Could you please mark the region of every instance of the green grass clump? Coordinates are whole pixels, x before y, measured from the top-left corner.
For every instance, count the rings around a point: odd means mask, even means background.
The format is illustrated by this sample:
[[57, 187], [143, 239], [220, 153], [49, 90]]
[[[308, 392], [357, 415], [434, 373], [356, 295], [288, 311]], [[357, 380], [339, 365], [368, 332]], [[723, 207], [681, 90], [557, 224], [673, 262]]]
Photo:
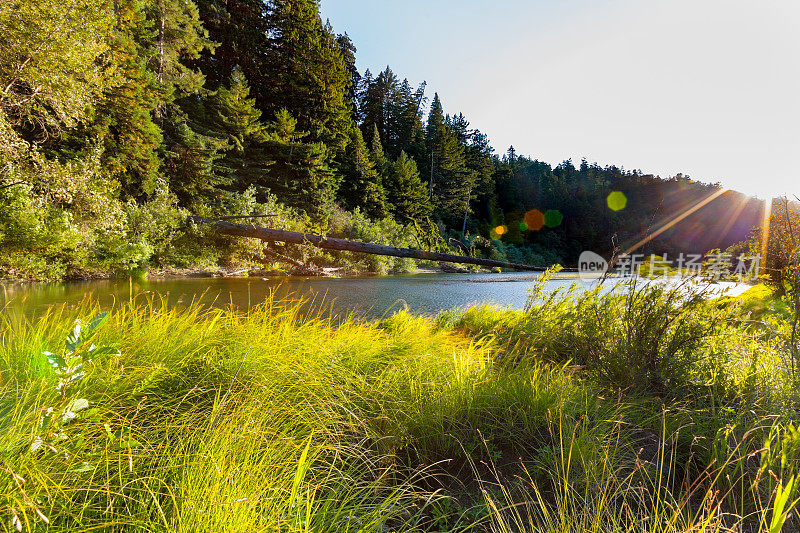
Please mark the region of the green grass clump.
[[[780, 365], [780, 346], [739, 320], [736, 305], [681, 299], [666, 291], [646, 289], [621, 297], [595, 293], [534, 298], [525, 313], [479, 307], [436, 320], [402, 313], [378, 322], [337, 321], [301, 314], [299, 304], [271, 299], [247, 312], [208, 309], [195, 304], [178, 311], [157, 298], [117, 305], [104, 318], [90, 301], [75, 308], [54, 307], [34, 319], [8, 313], [0, 322], [0, 454], [0, 531], [678, 531], [721, 530], [742, 525], [764, 529], [793, 524], [800, 442], [793, 413], [797, 405], [792, 378]], [[614, 375], [622, 376], [638, 386], [615, 386]], [[604, 371], [616, 361], [627, 373]], [[635, 321], [631, 327], [618, 324], [620, 316]], [[680, 357], [679, 371], [667, 357]]]

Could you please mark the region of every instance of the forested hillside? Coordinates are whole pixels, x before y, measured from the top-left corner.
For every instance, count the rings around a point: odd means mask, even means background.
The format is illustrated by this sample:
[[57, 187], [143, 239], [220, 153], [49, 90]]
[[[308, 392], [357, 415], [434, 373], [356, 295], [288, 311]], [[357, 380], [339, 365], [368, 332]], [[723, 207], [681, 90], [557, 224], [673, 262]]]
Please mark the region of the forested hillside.
[[[388, 67], [378, 74], [356, 68], [356, 43], [321, 19], [316, 0], [63, 0], [7, 0], [0, 9], [0, 278], [58, 279], [159, 267], [257, 263], [265, 258], [259, 244], [212, 236], [185, 221], [188, 214], [214, 215], [275, 214], [272, 225], [407, 246], [441, 248], [451, 235], [461, 239], [478, 254], [543, 265], [575, 262], [581, 250], [608, 251], [614, 233], [622, 243], [636, 241], [716, 192], [718, 187], [697, 183], [681, 175], [664, 180], [641, 172], [568, 161], [555, 167], [514, 152], [495, 153], [487, 136], [472, 126], [461, 110], [446, 110], [446, 100], [421, 83], [402, 79]], [[742, 240], [758, 221], [761, 203], [728, 191], [648, 244], [642, 252], [701, 252]], [[407, 270], [408, 263], [361, 263], [365, 270]], [[626, 203], [614, 206], [606, 200], [612, 191], [623, 192]], [[316, 261], [337, 263], [337, 256], [323, 256]]]

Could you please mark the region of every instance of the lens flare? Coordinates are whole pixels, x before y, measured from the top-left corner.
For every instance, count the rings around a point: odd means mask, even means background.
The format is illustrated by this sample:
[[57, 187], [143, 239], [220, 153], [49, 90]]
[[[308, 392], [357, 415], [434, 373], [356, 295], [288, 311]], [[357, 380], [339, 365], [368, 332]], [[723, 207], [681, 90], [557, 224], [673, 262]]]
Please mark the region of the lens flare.
[[719, 235], [724, 239], [727, 235], [730, 230], [737, 221], [739, 216], [747, 205], [750, 199], [746, 196], [742, 195], [735, 210], [731, 214], [726, 224]]
[[495, 227], [493, 231], [497, 236], [501, 236], [507, 232], [507, 228], [503, 225], [498, 225], [500, 226]]
[[770, 223], [772, 212], [772, 199], [764, 199], [764, 205], [762, 229], [761, 267], [762, 271], [760, 274], [766, 273], [766, 260], [769, 248], [770, 228]]
[[545, 225], [549, 228], [554, 228], [558, 226], [562, 223], [563, 219], [563, 214], [558, 210], [547, 210], [544, 215], [544, 221]]
[[614, 211], [619, 211], [624, 209], [627, 205], [627, 197], [623, 192], [619, 191], [612, 191], [607, 197], [607, 204], [610, 209]]
[[634, 251], [653, 239], [657, 237], [675, 225], [703, 207], [726, 192], [728, 189], [719, 189], [683, 212], [674, 218], [665, 222], [658, 229], [623, 252], [623, 255], [629, 255]]
[[537, 209], [533, 209], [526, 212], [524, 216], [524, 222], [528, 229], [535, 231], [541, 230], [545, 225], [546, 221], [545, 216], [542, 212]]

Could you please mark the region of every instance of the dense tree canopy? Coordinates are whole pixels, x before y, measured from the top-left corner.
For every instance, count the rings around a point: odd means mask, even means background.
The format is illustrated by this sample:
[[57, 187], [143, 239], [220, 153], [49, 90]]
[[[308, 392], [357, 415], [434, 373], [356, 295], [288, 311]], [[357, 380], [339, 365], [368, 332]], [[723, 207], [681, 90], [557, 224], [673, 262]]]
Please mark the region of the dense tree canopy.
[[[377, 75], [357, 70], [357, 45], [320, 18], [318, 0], [69, 0], [57, 3], [34, 0], [11, 0], [0, 5], [0, 210], [0, 271], [5, 274], [59, 277], [84, 268], [199, 261], [202, 254], [186, 244], [189, 230], [180, 224], [187, 213], [228, 214], [286, 207], [298, 221], [308, 217], [323, 231], [331, 214], [343, 209], [410, 228], [436, 228], [442, 237], [456, 236], [470, 242], [480, 235], [494, 253], [522, 261], [574, 261], [582, 249], [609, 252], [614, 234], [620, 243], [634, 243], [715, 193], [716, 199], [644, 245], [641, 252], [676, 253], [723, 247], [743, 239], [760, 216], [760, 204], [681, 175], [665, 179], [616, 167], [566, 161], [556, 167], [519, 154], [512, 146], [503, 157], [494, 153], [488, 136], [473, 128], [462, 111], [448, 111], [437, 93], [428, 104], [425, 83], [413, 84], [387, 67]], [[606, 200], [611, 192], [622, 193], [627, 205], [615, 210]], [[213, 261], [224, 261], [226, 242], [214, 242]]]

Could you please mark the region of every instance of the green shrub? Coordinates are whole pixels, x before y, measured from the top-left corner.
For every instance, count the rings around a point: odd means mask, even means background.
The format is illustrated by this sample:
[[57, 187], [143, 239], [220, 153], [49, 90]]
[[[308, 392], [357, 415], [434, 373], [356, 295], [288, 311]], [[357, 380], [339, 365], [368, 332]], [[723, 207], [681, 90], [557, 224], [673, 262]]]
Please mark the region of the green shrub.
[[512, 348], [508, 355], [512, 363], [527, 357], [543, 357], [556, 362], [571, 362], [586, 368], [595, 378], [605, 385], [632, 391], [676, 394], [690, 384], [695, 364], [724, 331], [723, 327], [730, 311], [710, 303], [702, 291], [694, 292], [687, 284], [671, 288], [663, 284], [626, 282], [611, 290], [601, 287], [589, 291], [557, 290], [549, 294], [543, 293], [546, 276], [532, 292], [528, 307], [524, 313], [497, 314], [480, 307], [465, 312], [458, 325], [471, 334], [499, 336]]
[[[401, 247], [417, 247], [412, 227], [400, 224], [390, 217], [378, 220], [371, 220], [358, 209], [348, 212], [336, 209], [329, 220], [328, 235], [358, 241]], [[413, 271], [417, 267], [414, 259], [344, 252], [336, 252], [332, 254], [337, 264], [344, 264], [356, 269], [381, 274]]]

